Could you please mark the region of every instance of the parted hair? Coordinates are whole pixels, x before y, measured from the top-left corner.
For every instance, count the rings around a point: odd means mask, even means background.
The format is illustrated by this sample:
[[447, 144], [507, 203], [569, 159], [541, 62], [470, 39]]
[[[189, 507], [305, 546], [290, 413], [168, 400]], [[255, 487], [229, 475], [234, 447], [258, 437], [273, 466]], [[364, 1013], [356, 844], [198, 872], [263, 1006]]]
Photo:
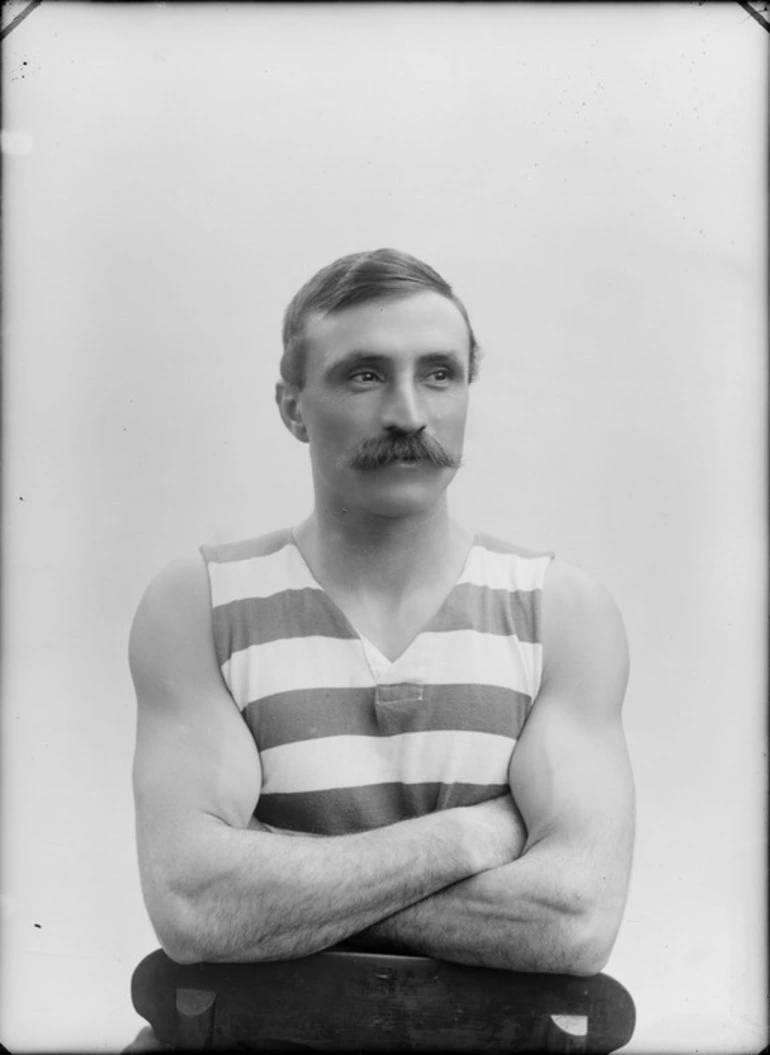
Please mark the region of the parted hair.
[[364, 303], [399, 299], [424, 291], [434, 291], [454, 303], [463, 316], [469, 330], [469, 380], [474, 381], [478, 370], [479, 348], [466, 309], [451, 287], [433, 268], [410, 254], [390, 248], [383, 248], [343, 256], [323, 268], [299, 289], [288, 305], [283, 318], [283, 353], [280, 364], [281, 377], [287, 383], [302, 389], [305, 377], [306, 346], [304, 341], [306, 319], [312, 314], [328, 315]]

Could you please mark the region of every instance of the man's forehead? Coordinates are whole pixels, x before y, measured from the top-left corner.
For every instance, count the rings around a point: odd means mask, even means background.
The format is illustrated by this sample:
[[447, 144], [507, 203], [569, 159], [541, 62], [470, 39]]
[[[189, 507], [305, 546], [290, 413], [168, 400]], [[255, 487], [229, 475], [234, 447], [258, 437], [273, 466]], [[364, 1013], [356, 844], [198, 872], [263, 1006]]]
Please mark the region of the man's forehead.
[[326, 314], [314, 313], [308, 316], [305, 325], [304, 338], [307, 349], [321, 354], [323, 358], [345, 354], [353, 349], [388, 354], [406, 350], [447, 351], [467, 354], [469, 347], [469, 329], [461, 312], [450, 299], [432, 291], [424, 291], [403, 298], [369, 301]]

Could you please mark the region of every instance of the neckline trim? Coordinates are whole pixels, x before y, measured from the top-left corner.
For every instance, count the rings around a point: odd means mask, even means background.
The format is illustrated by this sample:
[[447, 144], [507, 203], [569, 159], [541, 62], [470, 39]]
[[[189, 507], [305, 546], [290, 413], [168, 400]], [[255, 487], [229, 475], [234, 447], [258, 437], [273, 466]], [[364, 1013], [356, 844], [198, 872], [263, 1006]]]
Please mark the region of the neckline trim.
[[[290, 526], [287, 530], [287, 541], [294, 549], [304, 570], [316, 588], [320, 591], [335, 615], [340, 618], [358, 641], [371, 672], [377, 679], [390, 671], [408, 655], [436, 621], [465, 577], [474, 550], [480, 545], [479, 534], [474, 531], [459, 573], [445, 596], [421, 629], [417, 632], [404, 649], [395, 659], [391, 660], [366, 636], [362, 633], [316, 577], [303, 554], [297, 541], [294, 528]], [[371, 663], [376, 659], [376, 664]]]

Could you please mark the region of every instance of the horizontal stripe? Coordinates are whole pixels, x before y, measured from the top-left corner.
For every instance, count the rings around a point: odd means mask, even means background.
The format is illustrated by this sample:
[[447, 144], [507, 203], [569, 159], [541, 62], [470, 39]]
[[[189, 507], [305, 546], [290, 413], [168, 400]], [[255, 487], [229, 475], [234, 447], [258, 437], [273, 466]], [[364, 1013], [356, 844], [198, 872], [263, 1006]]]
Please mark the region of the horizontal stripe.
[[372, 687], [372, 675], [364, 659], [359, 640], [305, 637], [280, 640], [247, 648], [233, 653], [222, 666], [223, 677], [239, 707], [243, 709], [248, 703], [261, 697], [299, 689], [317, 689], [324, 686], [348, 688]]
[[346, 834], [380, 827], [443, 809], [472, 805], [498, 797], [509, 791], [508, 781], [500, 784], [429, 783], [405, 785], [389, 784], [289, 794], [261, 794], [255, 815], [257, 819], [280, 828], [326, 835]]
[[514, 743], [510, 738], [487, 733], [462, 731], [430, 731], [385, 737], [339, 736], [326, 739], [321, 749], [312, 739], [260, 751], [263, 775], [262, 789], [265, 794], [321, 790], [386, 783], [421, 783], [437, 781], [445, 783], [505, 783]]
[[[454, 730], [484, 732], [515, 739], [519, 736], [530, 706], [529, 696], [496, 686], [459, 684], [447, 685], [421, 685], [422, 699], [414, 700], [412, 686], [383, 686], [379, 692], [373, 688], [319, 689], [284, 693], [248, 704], [243, 713], [259, 749], [263, 750], [293, 742], [345, 735], [370, 737], [395, 735], [433, 730]], [[391, 699], [381, 698], [388, 689], [395, 690]]]
[[215, 640], [228, 640], [230, 652], [285, 638], [313, 637], [358, 638], [356, 631], [323, 591], [315, 587], [281, 592], [265, 598], [251, 598], [233, 601], [213, 609], [213, 621]]
[[[212, 597], [212, 605], [217, 606], [248, 597], [267, 597], [287, 589], [321, 589], [297, 547], [290, 542], [259, 555], [252, 555], [253, 546], [249, 543], [234, 544], [228, 549], [234, 553], [243, 552], [243, 558], [220, 561], [211, 559], [211, 554], [218, 554], [222, 547], [202, 547], [203, 555], [208, 555]], [[551, 559], [548, 554], [532, 558], [524, 558], [515, 553], [493, 551], [475, 544], [470, 551], [457, 585], [466, 583], [498, 589], [531, 591], [540, 588]]]
[[[415, 642], [414, 657], [416, 662], [424, 662], [428, 680], [438, 684], [485, 684], [502, 686], [535, 697], [531, 687], [534, 674], [540, 670], [542, 659], [542, 646], [510, 637], [479, 633], [472, 630], [438, 632], [423, 632]], [[400, 681], [401, 668], [394, 663], [384, 681]], [[409, 665], [409, 655], [405, 654], [405, 668]]]
[[[347, 618], [325, 592], [317, 589], [285, 590], [266, 598], [250, 598], [233, 601], [213, 608], [214, 639], [228, 652], [222, 655], [220, 662], [234, 651], [280, 639], [308, 636], [315, 637], [357, 638], [357, 633]], [[521, 641], [535, 643], [538, 639], [541, 591], [511, 592], [464, 584], [456, 587], [423, 631], [441, 632], [469, 630], [506, 636], [516, 635]]]
[[494, 552], [477, 545], [471, 552], [457, 584], [467, 583], [499, 589], [531, 591], [541, 588], [546, 573], [551, 562], [551, 557], [546, 555], [533, 559], [525, 559], [515, 554]]
[[[470, 630], [438, 633], [423, 632], [398, 661], [392, 664], [380, 680], [387, 683], [410, 681], [428, 681], [440, 684], [485, 684], [502, 686], [535, 697], [538, 688], [542, 661], [542, 645]], [[324, 687], [362, 687], [373, 684], [373, 677], [365, 659], [360, 640], [341, 640], [323, 637], [304, 637], [275, 641], [234, 652], [222, 666], [223, 676], [239, 707], [263, 697], [294, 690]]]
[[431, 632], [444, 632], [462, 630], [473, 630], [480, 633], [504, 636], [515, 636], [522, 642], [534, 643], [538, 642], [539, 616], [542, 596], [540, 590], [524, 591], [512, 591], [487, 587], [469, 583], [463, 583], [456, 586], [445, 603], [427, 626]]
[[271, 553], [246, 559], [220, 563], [209, 563], [212, 603], [214, 607], [247, 597], [267, 597], [285, 590], [320, 589], [296, 547], [290, 544]]

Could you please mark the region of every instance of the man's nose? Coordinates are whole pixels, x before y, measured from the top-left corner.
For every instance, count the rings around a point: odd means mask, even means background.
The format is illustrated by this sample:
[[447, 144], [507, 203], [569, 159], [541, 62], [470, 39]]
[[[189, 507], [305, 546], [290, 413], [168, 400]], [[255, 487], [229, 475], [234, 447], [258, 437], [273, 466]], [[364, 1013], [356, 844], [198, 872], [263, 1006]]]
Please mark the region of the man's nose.
[[382, 411], [382, 424], [386, 429], [393, 428], [406, 432], [416, 432], [425, 427], [427, 423], [424, 405], [420, 394], [412, 382], [401, 382], [393, 385], [386, 397]]

